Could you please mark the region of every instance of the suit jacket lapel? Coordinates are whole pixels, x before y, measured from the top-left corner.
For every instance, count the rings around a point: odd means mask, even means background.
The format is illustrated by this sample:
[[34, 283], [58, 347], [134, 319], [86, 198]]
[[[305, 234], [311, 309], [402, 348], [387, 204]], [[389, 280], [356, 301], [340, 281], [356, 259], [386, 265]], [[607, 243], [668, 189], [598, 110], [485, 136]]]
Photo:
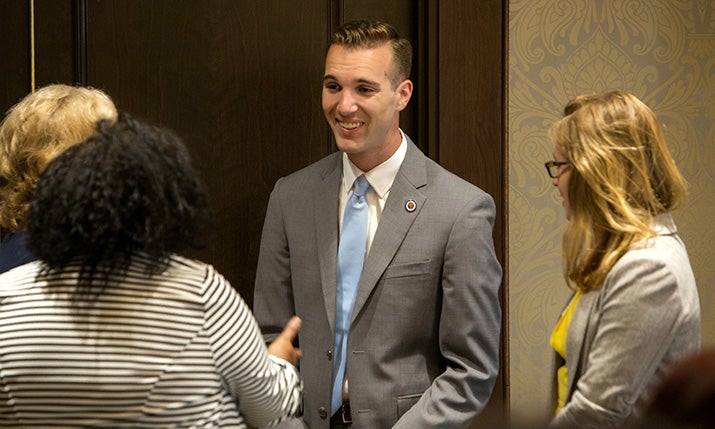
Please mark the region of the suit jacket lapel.
[[[353, 322], [360, 312], [378, 281], [389, 264], [421, 209], [427, 198], [418, 189], [426, 184], [425, 157], [408, 137], [408, 148], [405, 157], [391, 188], [370, 250], [365, 262], [351, 319]], [[410, 199], [416, 203], [416, 209], [410, 212], [406, 210], [405, 205]]]
[[599, 295], [598, 291], [593, 291], [582, 295], [572, 316], [567, 336], [566, 353], [567, 358], [566, 362], [567, 366], [567, 401], [569, 400], [576, 386], [576, 378], [583, 372], [582, 363], [582, 357], [586, 353], [590, 343], [587, 335], [592, 312]]
[[325, 307], [332, 332], [335, 333], [337, 264], [338, 234], [338, 194], [342, 177], [341, 161], [342, 157], [339, 152], [335, 157], [335, 162], [331, 164], [322, 173], [322, 181], [313, 196], [314, 217], [320, 273]]

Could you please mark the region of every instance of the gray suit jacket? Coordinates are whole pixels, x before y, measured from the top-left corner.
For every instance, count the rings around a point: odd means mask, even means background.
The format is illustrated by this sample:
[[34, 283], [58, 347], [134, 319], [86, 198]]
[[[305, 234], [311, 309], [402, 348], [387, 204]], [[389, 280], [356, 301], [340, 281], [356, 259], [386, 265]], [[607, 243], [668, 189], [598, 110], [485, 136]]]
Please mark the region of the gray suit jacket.
[[699, 300], [694, 277], [684, 245], [676, 233], [676, 228], [671, 216], [666, 214], [658, 217], [654, 226], [658, 236], [623, 255], [609, 273], [600, 289], [583, 294], [573, 314], [568, 333], [566, 346], [568, 381], [566, 404], [550, 425], [550, 429], [621, 427], [635, 419], [665, 371], [677, 360], [698, 350], [700, 342], [700, 313]]
[[[355, 428], [466, 428], [489, 399], [498, 370], [498, 351], [501, 317], [498, 295], [502, 271], [494, 253], [492, 233], [495, 209], [492, 197], [431, 161], [408, 139], [407, 154], [390, 190], [361, 278], [349, 332], [346, 374], [350, 382], [350, 400]], [[304, 320], [298, 339], [304, 356], [299, 365], [304, 382], [304, 420], [310, 428], [329, 428], [329, 420], [336, 299], [336, 261], [338, 245], [338, 195], [342, 174], [341, 153], [335, 153], [277, 182], [270, 198], [263, 231], [255, 288], [254, 311], [267, 340], [272, 340], [293, 313]], [[417, 204], [413, 213], [404, 207], [410, 199]]]

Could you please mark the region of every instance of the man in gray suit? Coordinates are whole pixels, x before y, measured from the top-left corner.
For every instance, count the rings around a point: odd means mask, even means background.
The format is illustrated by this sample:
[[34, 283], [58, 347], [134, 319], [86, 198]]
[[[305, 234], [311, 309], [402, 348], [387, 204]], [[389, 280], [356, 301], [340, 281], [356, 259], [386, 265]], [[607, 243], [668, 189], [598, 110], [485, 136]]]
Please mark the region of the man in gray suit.
[[[378, 22], [361, 21], [344, 24], [333, 36], [326, 58], [322, 100], [323, 108], [340, 151], [277, 181], [270, 198], [262, 236], [253, 309], [267, 340], [272, 340], [294, 313], [303, 319], [299, 340], [303, 355], [300, 369], [304, 382], [304, 423], [311, 428], [465, 428], [484, 407], [491, 394], [497, 373], [501, 315], [498, 296], [502, 270], [495, 256], [492, 234], [495, 207], [490, 195], [450, 173], [426, 157], [399, 128], [399, 114], [409, 101], [414, 87], [409, 78], [412, 50], [409, 41], [400, 38], [392, 26]], [[367, 205], [358, 254], [350, 254], [345, 237], [353, 227], [353, 198]], [[350, 280], [344, 264], [358, 261], [357, 278]], [[364, 197], [357, 183], [368, 181]]]

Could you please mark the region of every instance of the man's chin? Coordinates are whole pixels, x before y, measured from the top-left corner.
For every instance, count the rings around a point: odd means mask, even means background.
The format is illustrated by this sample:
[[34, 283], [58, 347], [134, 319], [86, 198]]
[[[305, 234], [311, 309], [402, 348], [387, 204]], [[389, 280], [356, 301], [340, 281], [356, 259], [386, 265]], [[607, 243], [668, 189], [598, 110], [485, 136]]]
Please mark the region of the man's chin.
[[342, 138], [336, 138], [335, 139], [337, 147], [341, 151], [349, 154], [356, 153], [360, 152], [360, 145], [358, 141]]

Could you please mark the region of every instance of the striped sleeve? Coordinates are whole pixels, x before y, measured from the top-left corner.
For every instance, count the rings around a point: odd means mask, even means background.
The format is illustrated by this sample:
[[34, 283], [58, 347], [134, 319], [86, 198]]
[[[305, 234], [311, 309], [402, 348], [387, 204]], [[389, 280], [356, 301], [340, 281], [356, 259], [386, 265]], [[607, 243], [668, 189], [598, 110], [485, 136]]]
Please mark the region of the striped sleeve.
[[231, 394], [238, 404], [240, 412], [249, 424], [256, 426], [264, 426], [277, 423], [296, 413], [300, 406], [302, 398], [302, 384], [296, 368], [286, 361], [269, 355], [256, 321], [246, 303], [222, 275], [209, 265], [202, 293], [205, 309], [205, 326], [218, 371]]

